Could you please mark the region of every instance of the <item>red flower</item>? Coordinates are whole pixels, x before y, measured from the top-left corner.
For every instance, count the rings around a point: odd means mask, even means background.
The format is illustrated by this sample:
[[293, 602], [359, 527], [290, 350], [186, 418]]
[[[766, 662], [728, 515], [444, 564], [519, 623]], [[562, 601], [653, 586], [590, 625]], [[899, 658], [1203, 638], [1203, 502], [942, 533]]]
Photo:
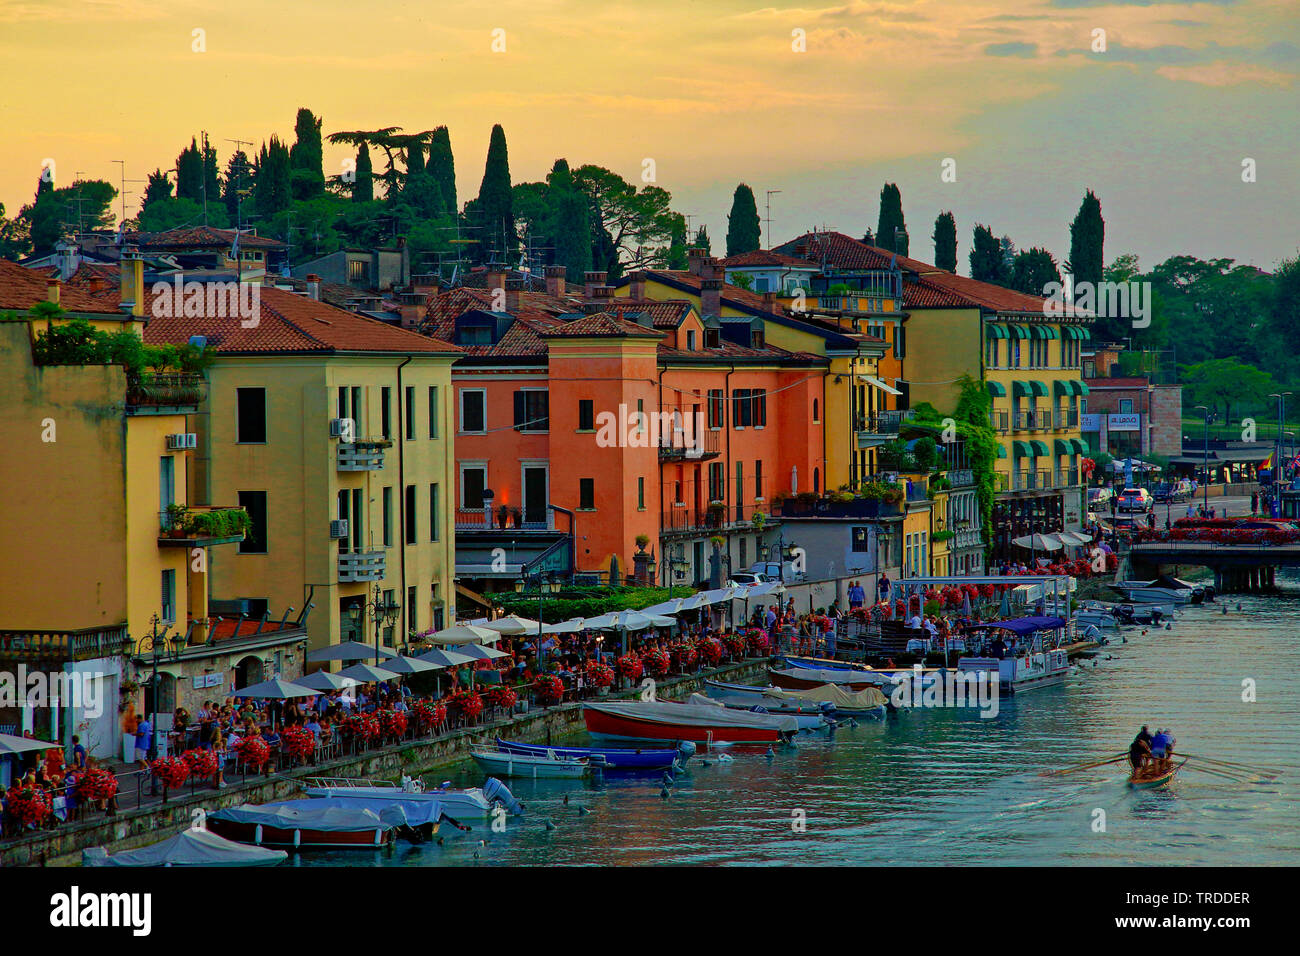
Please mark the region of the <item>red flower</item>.
[[635, 654], [630, 653], [618, 659], [617, 664], [618, 673], [632, 682], [639, 681], [644, 671], [644, 667], [641, 658]]
[[613, 684], [615, 676], [613, 669], [602, 662], [595, 660], [587, 661], [585, 672], [586, 679], [589, 684], [598, 688], [608, 687]]
[[503, 685], [496, 685], [488, 688], [483, 694], [485, 701], [493, 706], [509, 710], [513, 709], [518, 699], [515, 691], [510, 687]]
[[236, 752], [243, 763], [254, 768], [260, 767], [268, 761], [270, 756], [270, 746], [259, 736], [254, 735], [243, 738], [231, 748]]
[[180, 759], [186, 763], [190, 770], [190, 775], [197, 779], [205, 779], [216, 775], [218, 761], [215, 753], [211, 750], [197, 749], [192, 749], [181, 754]]
[[446, 718], [446, 707], [440, 704], [435, 704], [421, 700], [412, 707], [412, 712], [418, 726], [423, 730], [429, 730], [442, 725]]
[[670, 654], [673, 662], [680, 670], [684, 671], [694, 664], [697, 656], [692, 645], [685, 643], [676, 643], [670, 646]]
[[114, 774], [104, 768], [94, 768], [77, 775], [75, 786], [75, 792], [80, 799], [88, 802], [108, 799], [115, 795], [118, 789], [118, 780]]
[[20, 789], [13, 786], [6, 795], [6, 809], [23, 825], [40, 824], [52, 814], [52, 803], [48, 794], [42, 788], [32, 788]]
[[462, 689], [453, 693], [449, 698], [451, 708], [467, 719], [472, 720], [478, 717], [483, 707], [483, 701], [479, 694], [466, 689]]
[[751, 629], [746, 636], [747, 647], [750, 654], [757, 656], [765, 654], [770, 646], [770, 639], [766, 633], [758, 629]]
[[306, 759], [314, 753], [315, 745], [315, 738], [311, 731], [298, 727], [291, 727], [284, 730], [281, 735], [283, 752], [290, 756], [301, 759]]
[[721, 662], [724, 651], [722, 644], [715, 638], [698, 638], [695, 642], [695, 649], [698, 657], [709, 666], [716, 666]]
[[535, 684], [535, 695], [539, 703], [545, 706], [557, 704], [562, 700], [564, 690], [563, 683], [559, 677], [551, 675], [538, 678]]
[[668, 674], [671, 664], [671, 660], [668, 653], [656, 648], [649, 648], [641, 652], [641, 659], [646, 672], [654, 678], [663, 678]]
[[188, 779], [191, 772], [189, 763], [178, 757], [163, 757], [155, 760], [150, 764], [150, 768], [156, 777], [168, 787], [173, 788], [182, 786]]
[[721, 641], [728, 655], [732, 658], [738, 660], [744, 656], [746, 649], [746, 639], [740, 635], [733, 632], [729, 632], [721, 637]]

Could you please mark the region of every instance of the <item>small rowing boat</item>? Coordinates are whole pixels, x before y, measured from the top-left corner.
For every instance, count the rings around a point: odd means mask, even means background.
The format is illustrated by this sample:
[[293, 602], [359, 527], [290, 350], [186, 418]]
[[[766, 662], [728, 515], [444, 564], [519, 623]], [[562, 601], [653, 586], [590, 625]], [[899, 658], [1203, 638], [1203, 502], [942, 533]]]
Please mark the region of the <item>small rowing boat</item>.
[[591, 770], [588, 758], [563, 757], [549, 748], [546, 752], [538, 754], [506, 751], [471, 751], [471, 756], [486, 772], [505, 776], [538, 779], [581, 779]]
[[1186, 762], [1186, 757], [1182, 761], [1165, 769], [1156, 768], [1152, 770], [1133, 770], [1127, 783], [1129, 787], [1136, 790], [1155, 789], [1162, 788], [1170, 782]]
[[598, 767], [607, 772], [628, 772], [682, 769], [689, 758], [696, 751], [693, 744], [685, 743], [674, 749], [593, 748], [589, 747], [550, 747], [543, 745], [514, 742], [496, 738], [497, 751], [510, 753], [540, 755], [552, 752], [558, 756], [575, 759], [587, 759], [593, 767]]

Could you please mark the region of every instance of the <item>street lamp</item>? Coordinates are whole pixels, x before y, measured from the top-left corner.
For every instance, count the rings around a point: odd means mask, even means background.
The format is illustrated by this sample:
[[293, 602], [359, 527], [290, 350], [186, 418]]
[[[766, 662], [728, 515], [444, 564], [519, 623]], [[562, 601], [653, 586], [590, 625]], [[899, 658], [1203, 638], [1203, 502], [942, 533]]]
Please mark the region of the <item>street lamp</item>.
[[[141, 638], [137, 647], [137, 653], [148, 652], [151, 667], [149, 720], [150, 732], [146, 754], [149, 763], [157, 759], [157, 708], [159, 693], [159, 676], [158, 667], [160, 660], [170, 659], [176, 654], [169, 637], [170, 627], [165, 625], [160, 633], [159, 628], [163, 623], [156, 612], [150, 619], [150, 633]], [[151, 775], [151, 795], [156, 795], [157, 778]]]
[[1278, 436], [1276, 444], [1276, 454], [1271, 476], [1274, 489], [1272, 497], [1274, 502], [1279, 500], [1279, 477], [1281, 469], [1283, 438], [1283, 432], [1285, 421], [1285, 398], [1291, 395], [1291, 392], [1283, 392], [1279, 393], [1270, 393], [1269, 397], [1278, 398]]
[[1193, 410], [1202, 410], [1204, 414], [1204, 436], [1203, 469], [1204, 488], [1203, 497], [1203, 515], [1208, 515], [1208, 486], [1209, 482], [1208, 459], [1208, 426], [1213, 416], [1206, 405], [1196, 405]]
[[381, 665], [380, 655], [381, 635], [383, 627], [393, 627], [400, 612], [400, 605], [390, 597], [385, 597], [378, 584], [375, 584], [373, 593], [368, 600], [359, 598], [350, 604], [347, 612], [354, 627], [359, 628], [365, 615], [369, 615], [374, 622], [375, 634], [374, 642], [375, 650], [375, 666]]

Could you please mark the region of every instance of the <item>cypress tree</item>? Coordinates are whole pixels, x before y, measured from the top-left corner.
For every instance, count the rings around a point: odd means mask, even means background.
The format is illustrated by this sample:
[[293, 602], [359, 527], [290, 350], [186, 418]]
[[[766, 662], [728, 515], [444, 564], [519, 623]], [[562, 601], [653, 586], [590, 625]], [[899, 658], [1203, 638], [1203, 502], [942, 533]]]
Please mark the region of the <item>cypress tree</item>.
[[901, 200], [901, 193], [896, 184], [886, 183], [882, 188], [880, 195], [880, 207], [878, 225], [876, 232], [877, 243], [880, 247], [904, 256], [908, 254], [909, 241], [905, 229], [905, 224]]
[[352, 199], [356, 202], [373, 202], [373, 169], [367, 144], [363, 142], [359, 147], [356, 162], [355, 181], [352, 191]]
[[205, 200], [210, 203], [216, 203], [221, 201], [221, 189], [218, 160], [216, 150], [209, 141], [208, 135], [204, 131], [203, 136], [202, 156], [203, 162], [203, 187]]
[[1008, 281], [1008, 274], [1000, 242], [988, 226], [977, 224], [974, 231], [973, 244], [969, 257], [971, 277], [977, 280], [1005, 286]]
[[706, 255], [711, 255], [711, 243], [706, 225], [701, 225], [698, 229], [693, 243], [693, 247], [703, 249]]
[[204, 163], [196, 138], [192, 138], [190, 146], [182, 150], [176, 159], [177, 181], [176, 190], [177, 198], [191, 200], [201, 204], [203, 197]]
[[518, 251], [513, 214], [513, 193], [510, 176], [506, 139], [502, 125], [496, 124], [492, 129], [483, 178], [478, 196], [479, 240], [476, 247], [481, 255], [490, 258], [497, 256], [512, 257]]
[[940, 213], [935, 222], [932, 238], [934, 245], [934, 263], [938, 268], [955, 273], [957, 268], [958, 251], [955, 218], [951, 211]]
[[296, 140], [290, 151], [290, 158], [293, 198], [303, 200], [315, 199], [324, 196], [323, 152], [321, 133], [321, 119], [315, 117], [309, 109], [300, 108], [297, 113], [295, 125]]
[[253, 183], [252, 166], [246, 154], [241, 150], [234, 153], [228, 162], [223, 186], [222, 199], [226, 207], [229, 223], [236, 224], [240, 217], [240, 198], [237, 192], [241, 189], [249, 189]]
[[1083, 282], [1100, 283], [1103, 279], [1104, 262], [1103, 258], [1104, 226], [1100, 203], [1093, 191], [1089, 188], [1070, 227], [1071, 242], [1068, 268], [1073, 274], [1075, 283]]
[[728, 216], [728, 230], [726, 240], [727, 256], [759, 250], [761, 244], [761, 227], [753, 191], [747, 184], [741, 183], [735, 188], [731, 211]]
[[438, 183], [446, 211], [454, 216], [458, 211], [455, 179], [454, 162], [448, 128], [440, 125], [433, 133], [426, 170]]
[[583, 281], [583, 274], [591, 269], [592, 244], [588, 197], [575, 184], [567, 160], [562, 158], [556, 160], [547, 179], [547, 234], [553, 248], [552, 262], [565, 266], [567, 281], [577, 283]]
[[254, 194], [258, 217], [268, 219], [290, 208], [292, 200], [291, 191], [291, 166], [289, 149], [273, 134], [268, 145], [264, 146], [256, 177]]
[[1032, 295], [1045, 296], [1047, 284], [1054, 282], [1061, 283], [1061, 276], [1054, 258], [1049, 251], [1040, 247], [1034, 247], [1026, 251], [1017, 252], [1013, 261], [1009, 283], [1011, 288]]

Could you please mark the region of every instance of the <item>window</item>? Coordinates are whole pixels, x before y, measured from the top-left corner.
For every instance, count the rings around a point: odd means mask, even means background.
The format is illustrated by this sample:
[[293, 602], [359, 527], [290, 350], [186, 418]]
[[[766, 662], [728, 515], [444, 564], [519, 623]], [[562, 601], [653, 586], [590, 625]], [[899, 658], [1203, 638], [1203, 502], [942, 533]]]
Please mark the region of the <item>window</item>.
[[384, 548], [391, 547], [393, 543], [393, 486], [387, 486], [382, 489], [382, 531]]
[[686, 347], [688, 351], [696, 351], [696, 332], [693, 330], [688, 330], [686, 338]]
[[723, 462], [710, 462], [709, 467], [709, 502], [720, 502], [725, 498]]
[[900, 322], [895, 328], [895, 333], [893, 343], [893, 349], [894, 357], [901, 359], [906, 357], [905, 329]]
[[594, 405], [593, 400], [587, 399], [580, 399], [578, 413], [578, 431], [594, 431]]
[[461, 420], [460, 431], [468, 433], [483, 433], [485, 429], [485, 390], [462, 389], [460, 393], [461, 405]]
[[267, 439], [266, 424], [265, 389], [260, 387], [254, 388], [237, 388], [237, 443], [265, 443]]
[[1010, 340], [1012, 347], [1012, 354], [1010, 357], [1011, 367], [1017, 368], [1021, 368], [1021, 347], [1019, 338], [1014, 338]]
[[381, 387], [381, 433], [383, 438], [388, 439], [392, 439], [391, 402], [391, 395], [392, 389], [389, 387]]
[[723, 427], [725, 415], [725, 399], [723, 389], [709, 389], [708, 394], [708, 428], [719, 429]]
[[171, 623], [176, 621], [177, 612], [176, 607], [176, 576], [174, 570], [169, 569], [161, 571], [161, 606], [160, 617], [164, 623]]
[[169, 508], [175, 501], [174, 456], [161, 456], [159, 476], [160, 482], [160, 515], [165, 519]]
[[579, 478], [579, 509], [584, 510], [594, 510], [594, 479], [590, 478]]
[[461, 507], [465, 509], [482, 509], [484, 505], [484, 492], [487, 486], [486, 481], [486, 467], [481, 465], [461, 465], [461, 492], [462, 498]]
[[851, 551], [857, 553], [865, 553], [869, 551], [870, 533], [868, 527], [853, 527], [851, 530], [852, 541], [851, 546]]
[[417, 612], [418, 598], [418, 586], [409, 586], [407, 590], [407, 625], [409, 630], [417, 630], [419, 625]]
[[819, 408], [819, 400], [814, 397], [812, 405], [812, 420], [814, 424], [820, 423]]
[[752, 416], [753, 424], [757, 427], [765, 427], [766, 423], [766, 389], [752, 389], [751, 394]]
[[437, 386], [428, 386], [428, 437], [436, 440], [439, 436], [439, 391]]
[[405, 389], [405, 438], [412, 441], [415, 437], [415, 388], [408, 385]]
[[1132, 413], [1133, 409], [1133, 399], [1119, 399], [1119, 413], [1126, 414]]
[[429, 496], [430, 522], [430, 541], [437, 542], [439, 538], [439, 485], [433, 482], [430, 486]]
[[733, 427], [738, 429], [746, 427], [752, 424], [752, 407], [750, 399], [751, 389], [735, 389], [732, 393], [732, 417]]
[[986, 367], [990, 368], [994, 368], [998, 367], [999, 355], [999, 339], [991, 337], [986, 341]]
[[338, 540], [338, 544], [340, 553], [360, 551], [363, 547], [365, 541], [363, 517], [364, 492], [360, 489], [342, 489], [337, 494], [337, 517], [348, 522], [348, 535]]
[[341, 419], [351, 419], [355, 425], [354, 434], [359, 434], [362, 427], [363, 418], [362, 389], [358, 386], [339, 386], [337, 390], [337, 417]]
[[705, 328], [705, 347], [716, 349], [720, 348], [720, 330], [715, 328]]
[[549, 394], [546, 390], [530, 389], [514, 391], [514, 416], [513, 423], [516, 430], [526, 432], [544, 432], [549, 430]]
[[762, 460], [755, 460], [755, 498], [763, 498], [763, 492], [762, 483], [763, 479], [762, 468]]
[[638, 398], [637, 402], [636, 423], [637, 421], [636, 431], [637, 435], [644, 436], [647, 431], [647, 420], [644, 409], [644, 399]]
[[743, 461], [737, 460], [735, 464], [735, 506], [736, 520], [743, 520], [743, 504], [745, 496], [744, 491], [744, 478]]
[[405, 489], [405, 541], [407, 545], [417, 544], [416, 485], [407, 485]]
[[[382, 591], [381, 598], [382, 603], [386, 606], [391, 606], [396, 603], [396, 597], [395, 590], [391, 589], [386, 589]], [[393, 638], [394, 630], [391, 625], [385, 625], [382, 631], [383, 643], [389, 646], [393, 645]]]
[[765, 348], [765, 336], [763, 330], [751, 330], [751, 337], [750, 347], [757, 350]]
[[645, 477], [637, 477], [638, 510], [645, 510]]
[[238, 503], [249, 515], [251, 527], [243, 540], [239, 543], [238, 552], [242, 554], [267, 554], [267, 491], [238, 491]]

